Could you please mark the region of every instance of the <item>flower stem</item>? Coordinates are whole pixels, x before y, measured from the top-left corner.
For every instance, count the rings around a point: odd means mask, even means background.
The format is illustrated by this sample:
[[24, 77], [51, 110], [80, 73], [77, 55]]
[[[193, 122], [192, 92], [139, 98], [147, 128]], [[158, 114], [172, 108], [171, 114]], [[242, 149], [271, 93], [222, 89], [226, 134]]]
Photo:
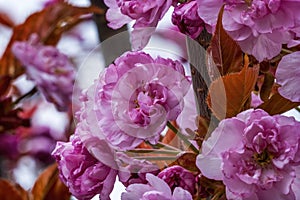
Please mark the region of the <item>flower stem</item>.
[[170, 160], [176, 160], [177, 158], [177, 156], [171, 157], [173, 156], [154, 156], [156, 157], [152, 156], [139, 156], [135, 157], [132, 158], [136, 159], [140, 159], [149, 160], [154, 160], [158, 161], [163, 160], [161, 161]]
[[24, 99], [33, 95], [37, 92], [37, 88], [35, 87], [31, 89], [31, 90], [20, 97], [14, 102], [14, 105], [16, 105], [22, 101]]
[[217, 200], [221, 199], [221, 198], [225, 193], [225, 191], [223, 190], [218, 190], [220, 191], [216, 191], [216, 192], [211, 200]]
[[176, 133], [177, 136], [189, 147], [196, 153], [198, 154], [199, 152], [199, 150], [188, 140], [186, 136], [185, 136], [175, 127], [168, 121], [167, 124], [168, 128], [169, 128], [175, 133]]
[[162, 148], [163, 148], [176, 151], [181, 151], [181, 150], [175, 147], [168, 144], [162, 142], [158, 142], [157, 145], [158, 145]]
[[285, 53], [289, 53], [287, 54], [293, 53], [293, 51], [286, 49], [285, 50], [283, 47], [281, 51]]
[[174, 155], [174, 154], [176, 155], [180, 153], [179, 151], [168, 150], [154, 149], [133, 149], [135, 150], [130, 150], [126, 152], [133, 153], [144, 153], [159, 154], [170, 154]]

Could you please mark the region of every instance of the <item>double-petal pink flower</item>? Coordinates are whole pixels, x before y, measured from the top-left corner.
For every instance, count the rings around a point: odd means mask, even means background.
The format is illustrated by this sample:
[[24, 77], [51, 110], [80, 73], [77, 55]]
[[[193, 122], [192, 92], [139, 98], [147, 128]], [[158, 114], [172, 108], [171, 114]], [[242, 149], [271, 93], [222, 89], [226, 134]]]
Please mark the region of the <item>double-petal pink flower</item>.
[[172, 4], [172, 0], [146, 0], [142, 1], [138, 0], [104, 0], [105, 3], [109, 8], [106, 14], [106, 17], [108, 21], [108, 26], [114, 29], [117, 29], [130, 22], [135, 20], [133, 27], [134, 29], [132, 33], [131, 38], [132, 45], [134, 49], [142, 49], [148, 42], [158, 23], [168, 11]]
[[122, 150], [128, 150], [134, 148], [144, 141], [148, 141], [153, 144], [157, 143], [160, 137], [161, 133], [164, 129], [168, 120], [176, 120], [183, 107], [183, 98], [187, 92], [190, 86], [189, 79], [185, 75], [183, 66], [179, 62], [159, 57], [154, 59], [148, 54], [141, 52], [127, 52], [121, 56], [112, 64], [106, 69], [89, 89], [87, 97], [92, 114], [87, 114], [87, 118], [92, 117], [90, 115], [95, 115], [95, 123], [91, 124], [90, 131], [92, 135], [101, 139], [105, 138], [114, 148]]
[[205, 22], [213, 27], [216, 25], [218, 14], [223, 4], [225, 4], [223, 16], [223, 25], [225, 29], [233, 39], [237, 41], [243, 51], [254, 56], [260, 62], [266, 59], [271, 59], [280, 53], [282, 44], [289, 44], [294, 45], [298, 43], [295, 40], [297, 30], [299, 30], [300, 20], [300, 16], [298, 13], [300, 9], [300, 2], [292, 0], [254, 0], [250, 1], [238, 0], [197, 0], [198, 6], [198, 11], [199, 15]]
[[293, 118], [280, 115], [271, 116], [264, 111], [259, 109], [255, 110], [251, 109], [243, 112], [239, 114], [235, 117], [223, 120], [208, 139], [202, 146], [202, 153], [198, 155], [196, 163], [202, 174], [209, 178], [223, 181], [226, 187], [226, 195], [228, 199], [300, 199], [299, 184], [300, 177], [299, 177], [300, 161], [300, 148], [299, 144], [300, 140], [300, 123]]

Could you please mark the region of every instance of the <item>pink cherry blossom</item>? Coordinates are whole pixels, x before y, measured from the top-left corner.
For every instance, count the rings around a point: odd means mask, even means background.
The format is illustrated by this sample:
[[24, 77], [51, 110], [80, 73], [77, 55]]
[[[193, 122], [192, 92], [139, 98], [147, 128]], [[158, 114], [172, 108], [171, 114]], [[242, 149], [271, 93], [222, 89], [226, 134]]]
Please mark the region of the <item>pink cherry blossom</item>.
[[173, 192], [173, 194], [171, 190], [167, 183], [152, 174], [147, 174], [146, 177], [148, 184], [134, 184], [130, 185], [126, 188], [126, 192], [122, 193], [121, 199], [124, 200], [137, 200], [135, 199], [152, 200], [192, 200], [192, 196], [189, 192], [185, 190], [180, 187], [176, 187]]
[[158, 174], [159, 170], [158, 166], [148, 161], [139, 159], [139, 160], [133, 158], [128, 156], [121, 151], [119, 151], [106, 140], [104, 135], [102, 131], [97, 124], [98, 120], [96, 114], [94, 110], [95, 102], [95, 94], [93, 89], [96, 89], [92, 87], [87, 90], [83, 92], [80, 98], [82, 105], [81, 110], [76, 113], [76, 117], [78, 121], [75, 132], [81, 140], [86, 149], [98, 160], [104, 164], [118, 171], [119, 180], [126, 186], [130, 184], [137, 183], [146, 183], [145, 175], [148, 173]]
[[177, 26], [182, 33], [186, 34], [192, 38], [194, 39], [198, 37], [203, 29], [205, 24], [202, 20], [198, 15], [197, 9], [198, 9], [197, 3], [196, 0], [181, 4], [175, 7], [175, 8], [172, 15], [172, 23]]
[[38, 88], [49, 102], [54, 103], [59, 111], [67, 111], [70, 106], [73, 89], [73, 85], [75, 80], [75, 70], [73, 64], [69, 61], [68, 57], [52, 46], [44, 46], [39, 43], [39, 39], [36, 35], [32, 35], [29, 41], [21, 42], [15, 42], [12, 47], [12, 50], [16, 57], [19, 59], [26, 69], [26, 73], [31, 80], [36, 84]]
[[104, 0], [105, 3], [109, 8], [106, 14], [106, 17], [109, 22], [108, 24], [111, 28], [116, 29], [121, 27], [125, 24], [131, 22], [129, 21], [135, 20], [133, 27], [134, 29], [132, 33], [131, 38], [132, 45], [134, 49], [142, 49], [148, 42], [158, 23], [163, 17], [171, 6], [172, 4], [172, 0], [146, 0], [142, 1], [136, 0]]
[[234, 40], [236, 40], [241, 47], [243, 51], [256, 57], [257, 60], [261, 62], [265, 59], [271, 59], [280, 53], [282, 44], [286, 44], [293, 40], [295, 36], [293, 30], [300, 25], [300, 16], [296, 14], [300, 8], [300, 1], [282, 0], [255, 0], [251, 1], [237, 0], [218, 0], [214, 1], [206, 0], [197, 0], [199, 6], [198, 9], [199, 16], [207, 23], [214, 27], [217, 21], [217, 16], [223, 4], [225, 4], [223, 16], [223, 25], [225, 29]]
[[226, 187], [226, 195], [228, 199], [295, 199], [295, 195], [299, 195], [299, 191], [294, 189], [293, 183], [300, 178], [296, 171], [299, 171], [300, 165], [300, 148], [299, 144], [300, 138], [300, 123], [293, 118], [280, 115], [271, 116], [264, 111], [259, 109], [255, 110], [251, 109], [243, 112], [239, 114], [235, 117], [223, 120], [208, 139], [203, 144], [202, 149], [202, 153], [198, 155], [196, 163], [202, 174], [209, 178], [217, 180], [222, 180]]
[[255, 94], [253, 91], [251, 94], [251, 106], [252, 108], [256, 108], [263, 103], [263, 102], [258, 94]]
[[125, 150], [132, 149], [144, 141], [148, 141], [153, 144], [157, 143], [161, 132], [165, 127], [168, 120], [175, 120], [182, 110], [183, 104], [183, 96], [187, 93], [190, 83], [184, 73], [184, 68], [179, 62], [168, 59], [160, 58], [153, 59], [150, 55], [142, 52], [127, 52], [121, 56], [102, 73], [93, 86], [88, 89], [86, 97], [87, 99], [86, 103], [88, 108], [82, 108], [92, 110], [86, 116], [81, 119], [90, 118], [95, 115], [89, 128], [92, 135], [101, 139], [105, 138], [114, 148]]
[[176, 165], [169, 167], [160, 172], [157, 176], [168, 184], [172, 190], [173, 191], [176, 187], [180, 187], [188, 191], [189, 191], [190, 194], [195, 194], [196, 190], [195, 188], [196, 180], [195, 176], [190, 172], [182, 167], [177, 165]]
[[300, 51], [298, 51], [285, 56], [284, 56], [278, 65], [275, 76], [276, 78], [276, 82], [282, 86], [278, 89], [278, 90], [281, 95], [286, 98], [294, 102], [300, 102], [300, 92], [299, 88], [300, 80]]
[[58, 142], [53, 154], [58, 164], [59, 174], [60, 177], [63, 182], [69, 189], [72, 194], [79, 199], [85, 200], [90, 199], [95, 195], [100, 194], [101, 200], [110, 200], [109, 195], [113, 189], [114, 184], [117, 174], [117, 170], [113, 169], [94, 158], [83, 145], [79, 138], [76, 134], [71, 137], [70, 142], [65, 143], [63, 142]]

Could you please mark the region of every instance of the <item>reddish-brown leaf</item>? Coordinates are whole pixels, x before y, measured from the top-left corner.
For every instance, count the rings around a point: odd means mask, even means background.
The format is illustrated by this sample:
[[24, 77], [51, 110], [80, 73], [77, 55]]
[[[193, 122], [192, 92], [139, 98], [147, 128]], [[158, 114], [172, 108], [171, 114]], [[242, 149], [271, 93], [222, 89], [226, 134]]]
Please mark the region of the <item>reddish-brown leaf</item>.
[[0, 24], [2, 24], [8, 27], [12, 27], [10, 28], [14, 27], [14, 23], [12, 19], [6, 14], [4, 13], [0, 13]]
[[7, 93], [10, 87], [11, 79], [12, 81], [11, 77], [7, 76], [0, 76], [0, 98], [5, 96]]
[[44, 170], [38, 178], [35, 183], [31, 191], [34, 200], [48, 200], [52, 199], [69, 200], [70, 198], [70, 194], [67, 187], [61, 182], [59, 178], [58, 173], [57, 165], [53, 164]]
[[266, 111], [267, 112], [271, 115], [280, 114], [290, 110], [300, 105], [300, 102], [292, 102], [289, 100], [281, 96], [279, 93], [275, 93], [273, 96], [258, 107]]
[[7, 97], [9, 98], [4, 98], [0, 100], [0, 133], [4, 132], [8, 132], [12, 129], [14, 129], [20, 126], [24, 126], [26, 127], [30, 126], [30, 119], [23, 118], [19, 115], [22, 111], [22, 109], [20, 108], [15, 108], [13, 103], [12, 101], [12, 97]]
[[56, 199], [65, 200], [69, 200], [71, 195], [68, 188], [64, 185], [60, 179], [57, 179], [57, 180], [54, 185], [50, 192], [48, 194], [45, 198], [44, 200], [51, 200]]
[[224, 5], [219, 13], [215, 32], [212, 38], [210, 47], [208, 48], [208, 52], [210, 55], [210, 51], [217, 68], [219, 69], [221, 75], [225, 75], [229, 73], [236, 72], [240, 72], [243, 67], [243, 53], [241, 49], [237, 43], [232, 39], [224, 29], [222, 23], [222, 18], [224, 9]]
[[17, 191], [17, 193], [21, 196], [23, 200], [30, 200], [30, 196], [29, 192], [25, 190], [18, 184], [16, 184], [15, 187]]
[[260, 97], [263, 101], [267, 101], [269, 98], [270, 94], [271, 94], [274, 83], [274, 77], [271, 73], [267, 72], [269, 73], [265, 73], [264, 76], [263, 83], [261, 87], [260, 93]]
[[257, 65], [251, 68], [246, 64], [242, 71], [238, 73], [233, 73], [222, 77], [214, 81], [211, 85], [209, 89], [209, 93], [207, 98], [207, 102], [209, 107], [213, 112], [216, 117], [221, 120], [227, 118], [235, 116], [243, 110], [248, 108], [245, 105], [250, 96], [253, 89], [255, 85], [258, 75], [259, 70]]
[[28, 194], [23, 188], [16, 184], [14, 184], [4, 179], [0, 179], [0, 194], [1, 200], [29, 200], [29, 198]]
[[28, 40], [29, 36], [33, 33], [37, 33], [41, 39], [45, 44], [51, 45], [55, 45], [59, 40], [63, 32], [67, 31], [86, 18], [87, 14], [94, 13], [103, 14], [103, 10], [92, 6], [90, 7], [76, 7], [64, 2], [60, 2], [47, 7], [41, 11], [33, 14], [27, 18], [27, 19], [23, 24], [16, 26], [13, 30], [13, 34], [7, 47], [0, 61], [0, 75], [11, 75], [12, 77], [16, 77], [23, 73], [23, 69], [12, 53], [11, 48], [12, 44], [16, 41], [23, 41]]
[[195, 172], [199, 171], [197, 167], [195, 162], [197, 155], [193, 153], [184, 153], [178, 157], [174, 162], [170, 164], [170, 166], [177, 165], [179, 165], [186, 169], [190, 170], [191, 171], [195, 171]]
[[205, 140], [205, 138], [209, 137], [212, 128], [214, 129], [216, 127], [214, 121], [214, 119], [209, 119], [199, 116], [197, 118], [198, 129], [194, 132], [196, 133], [194, 140], [197, 142], [199, 149], [201, 149], [203, 141]]

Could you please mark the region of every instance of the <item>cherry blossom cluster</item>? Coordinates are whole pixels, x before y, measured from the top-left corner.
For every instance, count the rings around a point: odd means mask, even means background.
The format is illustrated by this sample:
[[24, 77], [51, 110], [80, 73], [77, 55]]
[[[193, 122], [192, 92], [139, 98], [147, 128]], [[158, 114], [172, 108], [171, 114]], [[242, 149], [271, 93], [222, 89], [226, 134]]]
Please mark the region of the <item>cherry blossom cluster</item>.
[[[77, 123], [75, 131], [68, 142], [58, 142], [53, 154], [59, 166], [60, 178], [69, 188], [71, 193], [79, 199], [89, 199], [98, 194], [101, 200], [109, 199], [117, 176], [127, 190], [120, 196], [124, 200], [143, 200], [242, 199], [254, 200], [275, 199], [300, 200], [300, 122], [294, 118], [270, 110], [267, 104], [276, 105], [268, 100], [276, 97], [296, 109], [300, 102], [300, 91], [298, 87], [300, 83], [300, 17], [297, 13], [300, 9], [300, 1], [280, 0], [195, 0], [185, 1], [165, 0], [104, 0], [109, 9], [106, 13], [109, 27], [116, 29], [133, 21], [133, 29], [131, 39], [133, 50], [124, 53], [104, 70], [87, 90], [82, 91], [80, 109], [76, 114]], [[159, 56], [155, 57], [142, 50], [147, 44], [159, 22], [171, 8], [173, 11], [171, 20], [180, 32], [201, 43], [201, 34], [207, 34], [213, 37], [220, 32], [220, 24], [228, 36], [238, 45], [243, 55], [243, 68], [248, 63], [247, 67], [252, 69], [259, 65], [255, 86], [236, 115], [220, 119], [213, 108], [211, 113], [216, 119], [207, 125], [204, 117], [197, 114], [197, 103], [192, 85], [193, 81], [180, 61]], [[26, 68], [31, 79], [38, 81], [35, 72], [39, 65], [25, 53], [24, 48], [33, 48], [36, 53], [38, 48], [31, 45], [23, 47], [17, 44], [14, 49], [16, 56], [27, 66], [36, 66]], [[53, 61], [58, 67], [55, 73], [68, 79], [55, 84], [69, 84], [73, 80], [69, 68], [69, 63], [58, 52], [50, 64], [44, 65], [43, 72]], [[269, 96], [260, 98], [260, 91], [264, 89], [267, 77], [266, 73], [273, 78]], [[54, 99], [57, 105], [61, 105], [69, 91]], [[236, 77], [242, 73], [234, 72], [219, 77], [228, 80], [233, 73]], [[44, 87], [59, 87], [48, 83]], [[196, 88], [195, 92], [202, 92], [201, 88]], [[218, 21], [221, 12], [222, 20]], [[42, 87], [42, 83], [36, 82]]]

